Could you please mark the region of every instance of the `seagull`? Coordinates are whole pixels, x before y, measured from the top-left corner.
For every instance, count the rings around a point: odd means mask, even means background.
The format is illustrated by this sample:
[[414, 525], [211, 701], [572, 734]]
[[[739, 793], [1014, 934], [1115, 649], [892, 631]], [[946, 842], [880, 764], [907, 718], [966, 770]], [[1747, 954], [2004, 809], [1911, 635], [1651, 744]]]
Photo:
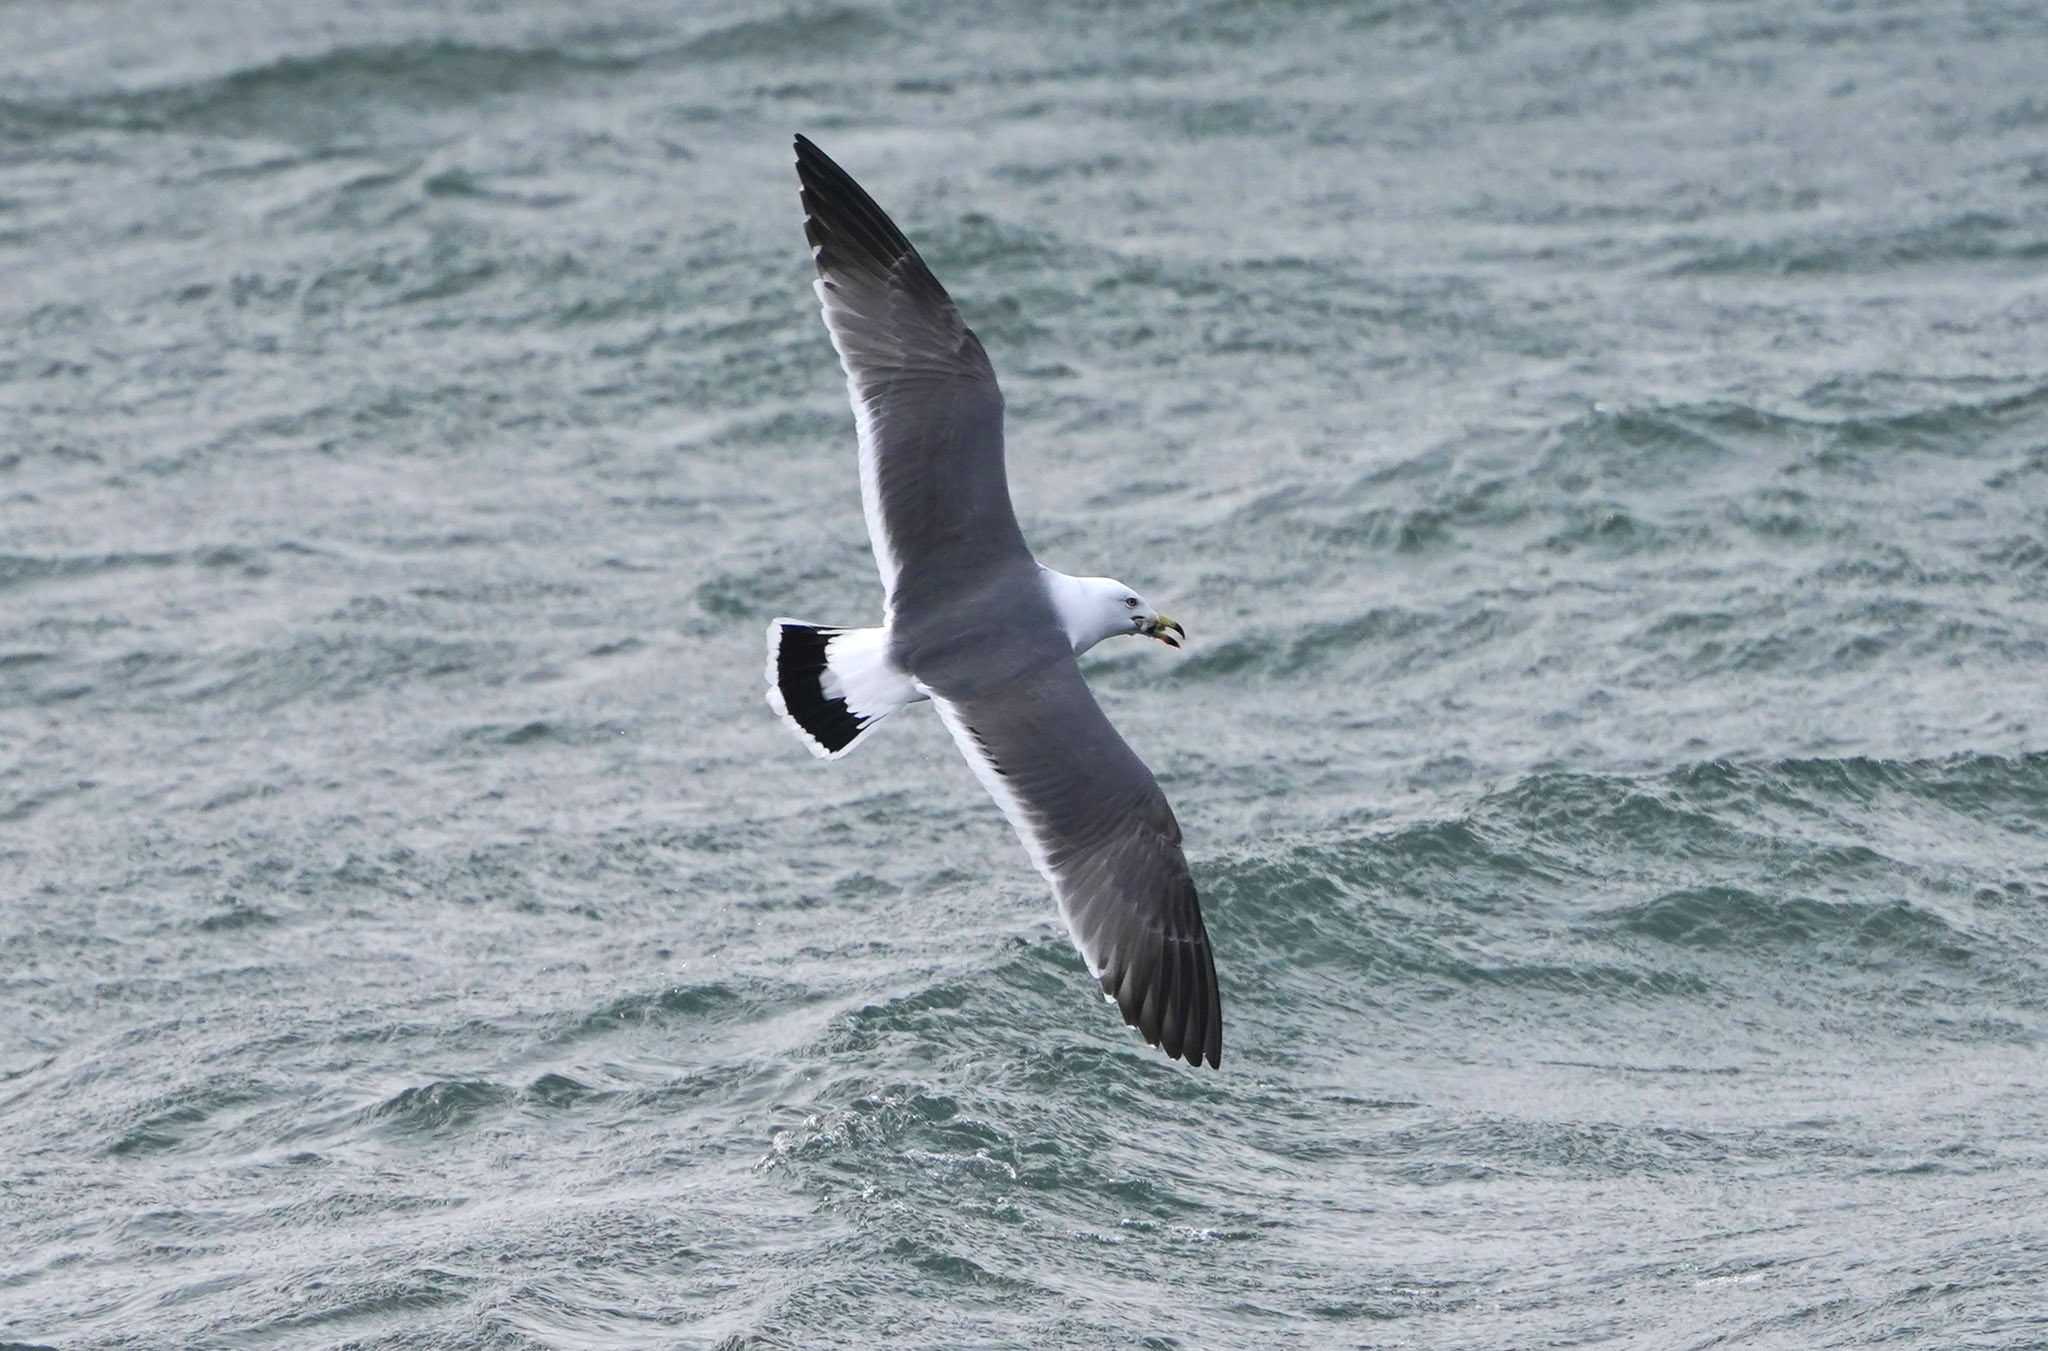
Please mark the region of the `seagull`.
[[1051, 889], [1074, 943], [1103, 992], [1149, 1043], [1192, 1065], [1221, 1066], [1222, 1014], [1214, 964], [1176, 819], [1150, 771], [1113, 728], [1091, 693], [1075, 659], [1106, 638], [1137, 635], [1178, 648], [1186, 631], [1133, 589], [1111, 578], [1070, 576], [1039, 563], [1026, 544], [1008, 496], [1004, 454], [1003, 399], [984, 347], [907, 238], [859, 184], [807, 138], [797, 135], [796, 164], [825, 325], [846, 375], [855, 424], [864, 515], [884, 591], [884, 619], [879, 627], [846, 628], [777, 617], [767, 628], [767, 701], [818, 758], [849, 754], [890, 712], [928, 698], [981, 784], [1003, 812]]

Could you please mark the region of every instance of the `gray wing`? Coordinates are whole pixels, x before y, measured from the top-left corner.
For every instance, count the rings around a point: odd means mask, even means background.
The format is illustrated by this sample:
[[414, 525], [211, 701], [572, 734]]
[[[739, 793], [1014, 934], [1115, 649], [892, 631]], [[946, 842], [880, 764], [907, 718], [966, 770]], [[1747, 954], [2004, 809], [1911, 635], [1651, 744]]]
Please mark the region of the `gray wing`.
[[1052, 888], [1073, 939], [1105, 993], [1116, 1001], [1126, 1021], [1173, 1057], [1220, 1066], [1222, 1013], [1213, 959], [1181, 841], [1181, 831], [1154, 777], [1101, 712], [1072, 657], [1065, 654], [997, 692], [933, 698], [940, 715], [978, 777], [1004, 812]]
[[807, 233], [820, 275], [816, 284], [825, 323], [846, 374], [858, 433], [863, 501], [869, 537], [892, 609], [938, 602], [946, 588], [1008, 555], [1028, 554], [1008, 494], [1003, 452], [1003, 399], [984, 349], [909, 241], [861, 187], [808, 139], [794, 138]]

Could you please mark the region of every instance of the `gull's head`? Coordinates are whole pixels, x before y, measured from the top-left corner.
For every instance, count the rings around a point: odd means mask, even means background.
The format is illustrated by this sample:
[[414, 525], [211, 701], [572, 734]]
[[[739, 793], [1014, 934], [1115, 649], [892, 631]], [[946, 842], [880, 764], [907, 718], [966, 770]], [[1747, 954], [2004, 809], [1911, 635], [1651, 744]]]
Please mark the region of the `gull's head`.
[[1055, 606], [1077, 654], [1112, 636], [1141, 636], [1153, 638], [1177, 649], [1186, 635], [1181, 625], [1166, 615], [1134, 589], [1115, 579], [1099, 577], [1074, 578], [1053, 572]]

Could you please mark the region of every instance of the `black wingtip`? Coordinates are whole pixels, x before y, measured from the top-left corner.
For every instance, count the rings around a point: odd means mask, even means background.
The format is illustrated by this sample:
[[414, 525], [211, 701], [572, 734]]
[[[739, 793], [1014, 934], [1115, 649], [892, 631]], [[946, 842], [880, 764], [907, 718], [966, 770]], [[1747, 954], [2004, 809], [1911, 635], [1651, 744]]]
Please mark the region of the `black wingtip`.
[[793, 138], [807, 241], [813, 250], [821, 275], [891, 277], [942, 302], [946, 295], [903, 232], [858, 182], [814, 143], [800, 133]]
[[[1205, 933], [1184, 946], [1185, 966], [1173, 970], [1170, 957], [1157, 967], [1142, 959], [1121, 963], [1103, 973], [1099, 986], [1117, 1005], [1126, 1024], [1139, 1032], [1149, 1046], [1157, 1047], [1173, 1060], [1221, 1070], [1223, 1017], [1213, 958]], [[1168, 944], [1169, 953], [1182, 944]]]

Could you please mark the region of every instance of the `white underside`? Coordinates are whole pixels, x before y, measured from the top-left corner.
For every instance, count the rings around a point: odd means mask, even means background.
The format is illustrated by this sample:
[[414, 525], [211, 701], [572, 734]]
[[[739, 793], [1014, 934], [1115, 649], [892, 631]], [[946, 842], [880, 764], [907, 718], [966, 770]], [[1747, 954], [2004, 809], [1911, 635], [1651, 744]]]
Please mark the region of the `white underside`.
[[853, 315], [828, 280], [820, 276], [813, 284], [822, 308], [824, 320], [847, 378], [849, 398], [855, 418], [864, 518], [885, 594], [885, 626], [890, 612], [899, 563], [887, 531], [881, 504], [879, 480], [879, 437], [873, 414], [862, 392], [852, 359], [848, 356], [847, 337], [841, 332], [842, 315]]

